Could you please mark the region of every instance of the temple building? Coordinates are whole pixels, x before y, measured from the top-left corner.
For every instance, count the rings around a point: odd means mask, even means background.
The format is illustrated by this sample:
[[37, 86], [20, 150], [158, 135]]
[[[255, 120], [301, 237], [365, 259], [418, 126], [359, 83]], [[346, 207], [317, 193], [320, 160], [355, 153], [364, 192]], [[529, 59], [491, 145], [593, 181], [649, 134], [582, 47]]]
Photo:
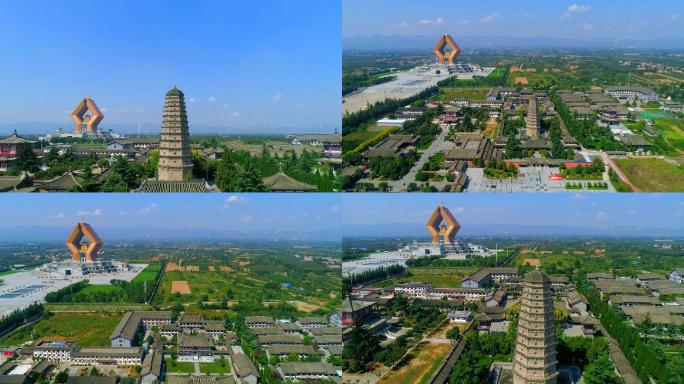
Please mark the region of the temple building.
[[526, 133], [528, 138], [538, 138], [540, 134], [540, 124], [539, 107], [538, 102], [536, 97], [532, 97], [529, 102], [528, 107], [526, 125]]
[[32, 142], [19, 136], [15, 130], [9, 137], [0, 140], [0, 171], [7, 171], [25, 148], [31, 148], [27, 145]]
[[162, 122], [159, 150], [158, 177], [159, 181], [185, 181], [190, 179], [192, 174], [192, 168], [191, 153], [189, 143], [189, 132], [187, 116], [184, 98], [184, 94], [175, 87], [166, 94]]
[[523, 283], [520, 313], [518, 322], [516, 343], [513, 364], [513, 384], [556, 384], [558, 375], [557, 367], [555, 330], [553, 316], [553, 300], [551, 290], [551, 281], [547, 275], [539, 270], [535, 270], [526, 274]]
[[157, 170], [157, 179], [149, 179], [144, 181], [136, 191], [157, 193], [162, 192], [176, 193], [193, 192], [207, 192], [216, 191], [215, 186], [210, 186], [205, 180], [193, 179], [191, 153], [189, 139], [189, 128], [185, 103], [183, 92], [175, 87], [166, 94], [163, 114], [159, 147], [159, 160]]

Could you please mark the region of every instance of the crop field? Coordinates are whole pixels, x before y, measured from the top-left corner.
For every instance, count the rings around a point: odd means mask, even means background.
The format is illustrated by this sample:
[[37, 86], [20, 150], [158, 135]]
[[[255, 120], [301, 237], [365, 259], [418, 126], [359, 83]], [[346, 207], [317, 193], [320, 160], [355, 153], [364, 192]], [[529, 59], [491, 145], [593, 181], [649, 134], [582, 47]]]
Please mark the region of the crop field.
[[633, 183], [641, 190], [645, 192], [684, 192], [684, 167], [675, 165], [660, 159], [652, 158], [630, 158], [628, 159], [616, 159], [615, 162]]
[[446, 343], [444, 344], [425, 344], [418, 347], [413, 352], [414, 357], [396, 371], [391, 372], [384, 378], [377, 383], [381, 384], [397, 383], [400, 384], [419, 384], [426, 383], [430, 377], [436, 370], [439, 365], [445, 357], [452, 345]]
[[121, 319], [120, 314], [113, 314], [109, 315], [101, 314], [73, 313], [60, 312], [50, 315], [34, 324], [24, 326], [0, 339], [0, 343], [4, 345], [19, 345], [31, 340], [32, 335], [34, 341], [42, 337], [53, 336], [63, 337], [69, 340], [75, 340], [81, 346], [85, 347], [102, 346], [106, 346], [110, 345], [109, 336]]
[[[321, 255], [312, 249], [261, 249], [246, 250], [229, 250], [223, 252], [234, 254], [220, 256], [194, 255], [191, 263], [178, 259], [170, 261], [179, 266], [165, 273], [153, 304], [164, 307], [180, 303], [190, 310], [198, 310], [190, 308], [198, 302], [213, 303], [257, 303], [264, 308], [264, 302], [275, 302], [304, 303], [296, 305], [306, 309], [322, 308], [326, 311], [332, 311], [339, 307], [341, 282], [338, 264], [327, 262], [309, 255]], [[187, 282], [188, 290], [177, 294], [173, 287], [180, 282]]]
[[606, 269], [611, 264], [610, 260], [606, 257], [605, 248], [601, 247], [591, 247], [593, 248], [581, 249], [554, 250], [548, 249], [529, 249], [521, 251], [511, 262], [511, 266], [522, 267], [525, 259], [539, 259], [542, 269], [547, 271], [550, 269], [571, 269], [575, 267], [576, 260], [579, 260], [582, 265], [590, 270], [597, 270]]
[[153, 282], [157, 275], [157, 274], [161, 267], [161, 264], [150, 264], [142, 271], [131, 281], [136, 282], [142, 282], [146, 280], [150, 283]]

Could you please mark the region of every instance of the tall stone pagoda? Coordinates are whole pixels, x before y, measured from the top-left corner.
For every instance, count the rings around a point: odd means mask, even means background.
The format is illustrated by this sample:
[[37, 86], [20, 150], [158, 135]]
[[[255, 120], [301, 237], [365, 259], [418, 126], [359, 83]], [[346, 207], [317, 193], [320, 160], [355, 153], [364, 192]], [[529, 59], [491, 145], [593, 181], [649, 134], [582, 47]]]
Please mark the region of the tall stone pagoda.
[[528, 106], [526, 125], [526, 133], [529, 138], [538, 138], [540, 133], [540, 124], [539, 107], [537, 99], [534, 95], [530, 100]]
[[190, 179], [192, 175], [192, 168], [191, 153], [189, 143], [189, 130], [184, 95], [180, 90], [175, 87], [166, 94], [162, 122], [160, 143], [159, 147], [158, 180], [163, 181], [185, 181]]
[[549, 277], [538, 269], [526, 274], [523, 283], [520, 312], [517, 330], [517, 335], [513, 365], [513, 384], [556, 384], [558, 375], [557, 366], [555, 330], [553, 316], [553, 301], [551, 291], [551, 283]]

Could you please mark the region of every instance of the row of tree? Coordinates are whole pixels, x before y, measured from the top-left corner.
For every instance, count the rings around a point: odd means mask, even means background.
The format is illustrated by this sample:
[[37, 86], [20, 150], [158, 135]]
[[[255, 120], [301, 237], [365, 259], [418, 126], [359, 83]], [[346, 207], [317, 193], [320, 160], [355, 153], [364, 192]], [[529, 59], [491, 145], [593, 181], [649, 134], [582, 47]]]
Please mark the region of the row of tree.
[[647, 341], [641, 338], [638, 329], [629, 324], [625, 315], [619, 307], [611, 305], [601, 298], [597, 289], [583, 277], [578, 282], [578, 290], [586, 296], [593, 313], [600, 319], [602, 324], [610, 334], [619, 344], [621, 349], [643, 382], [651, 382], [652, 378], [658, 383], [672, 384], [684, 382], [684, 358], [672, 358], [668, 360], [665, 354], [665, 349], [659, 341], [652, 339]]
[[0, 335], [6, 334], [31, 320], [41, 316], [44, 314], [44, 307], [40, 304], [34, 303], [22, 309], [16, 309], [0, 319]]

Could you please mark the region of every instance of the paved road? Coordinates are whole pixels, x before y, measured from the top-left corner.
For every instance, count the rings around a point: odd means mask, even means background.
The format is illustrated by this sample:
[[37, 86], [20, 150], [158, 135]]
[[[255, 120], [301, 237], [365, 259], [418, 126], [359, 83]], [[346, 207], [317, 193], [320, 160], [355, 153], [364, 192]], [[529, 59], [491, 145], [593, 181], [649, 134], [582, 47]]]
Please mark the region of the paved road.
[[593, 156], [600, 156], [604, 163], [615, 171], [619, 178], [626, 184], [635, 192], [639, 192], [640, 191], [628, 178], [611, 158], [603, 151], [599, 151], [582, 148], [582, 152]]
[[[443, 129], [442, 131], [431, 144], [423, 153], [420, 158], [407, 174], [402, 179], [395, 181], [388, 181], [389, 184], [394, 192], [405, 191], [410, 183], [413, 182], [419, 183], [414, 180], [417, 173], [429, 159], [432, 156], [443, 151], [445, 153], [453, 148], [454, 142], [446, 141], [446, 137], [448, 133], [448, 129]], [[430, 183], [440, 189], [439, 183]], [[440, 184], [445, 184], [448, 182], [445, 182]]]
[[197, 376], [201, 376], [200, 365], [199, 367], [199, 362], [195, 362], [194, 365], [194, 375]]

